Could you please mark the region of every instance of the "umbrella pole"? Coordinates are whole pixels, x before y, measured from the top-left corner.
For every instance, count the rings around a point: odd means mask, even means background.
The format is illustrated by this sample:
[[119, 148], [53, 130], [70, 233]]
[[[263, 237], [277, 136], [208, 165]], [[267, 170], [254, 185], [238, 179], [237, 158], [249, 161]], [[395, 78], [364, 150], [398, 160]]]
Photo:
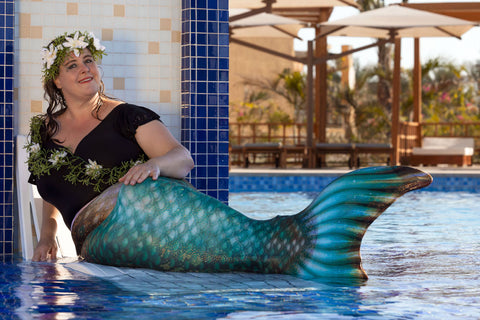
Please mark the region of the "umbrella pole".
[[392, 145], [393, 149], [391, 157], [391, 165], [399, 165], [399, 125], [400, 103], [400, 81], [401, 77], [400, 73], [401, 51], [401, 38], [395, 38], [394, 68], [393, 73], [393, 82], [392, 105], [392, 128], [391, 133]]
[[421, 85], [422, 81], [421, 71], [420, 50], [420, 39], [415, 37], [414, 42], [414, 59], [413, 82], [413, 100], [414, 109], [413, 122], [417, 123], [416, 138], [417, 139], [416, 146], [421, 146], [421, 141], [422, 135], [421, 128], [420, 124], [422, 120], [422, 89]]
[[307, 108], [306, 112], [307, 116], [307, 139], [306, 144], [308, 152], [308, 165], [310, 169], [314, 167], [313, 131], [313, 77], [313, 41], [309, 39], [308, 43], [307, 60], [307, 100], [306, 98]]

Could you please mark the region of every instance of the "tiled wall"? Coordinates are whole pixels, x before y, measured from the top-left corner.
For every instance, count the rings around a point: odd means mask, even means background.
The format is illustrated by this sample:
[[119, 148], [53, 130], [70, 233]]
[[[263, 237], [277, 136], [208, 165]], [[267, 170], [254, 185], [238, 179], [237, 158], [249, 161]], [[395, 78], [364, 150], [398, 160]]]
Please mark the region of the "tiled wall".
[[108, 0], [71, 0], [67, 1], [49, 0], [16, 0], [16, 39], [16, 46], [15, 85], [17, 101], [18, 132], [25, 135], [28, 131], [28, 124], [31, 116], [46, 110], [47, 105], [43, 98], [41, 79], [40, 49], [57, 35], [78, 30], [92, 31], [102, 42], [108, 55], [104, 57], [101, 63], [106, 93], [123, 100], [145, 106], [159, 113], [164, 122], [178, 139], [180, 138], [180, 84], [181, 10], [181, 2], [173, 0], [161, 0], [157, 1], [137, 0], [114, 1]]
[[[309, 174], [300, 172], [293, 174], [253, 174], [231, 173], [230, 180], [230, 192], [320, 192], [331, 182], [341, 175], [341, 173], [334, 173], [328, 174], [324, 173], [318, 174]], [[420, 190], [432, 192], [436, 191], [443, 192], [480, 192], [480, 176], [476, 174], [441, 174], [437, 173], [432, 175], [433, 179], [432, 185]]]
[[200, 190], [226, 203], [228, 199], [228, 172], [229, 168], [228, 153], [228, 56], [229, 52], [228, 9], [228, 0], [183, 0], [182, 23], [182, 81], [182, 140], [191, 151], [196, 165], [191, 174], [191, 183]]
[[[2, 199], [10, 201], [2, 205], [1, 257], [12, 252], [12, 168], [12, 134], [27, 134], [29, 120], [32, 115], [45, 111], [46, 107], [41, 86], [40, 48], [58, 34], [78, 30], [93, 31], [106, 47], [108, 55], [102, 61], [106, 93], [126, 101], [146, 106], [159, 113], [165, 123], [176, 137], [191, 150], [196, 166], [190, 177], [192, 184], [202, 191], [227, 202], [228, 195], [228, 0], [193, 0], [189, 1], [167, 0], [123, 0], [119, 1], [103, 0], [29, 0], [1, 1], [8, 3], [11, 16], [11, 40], [15, 39], [15, 82], [9, 96], [15, 103], [15, 122], [1, 120], [16, 132], [10, 131], [10, 140], [3, 144], [10, 155], [10, 170], [4, 162], [2, 170], [9, 179], [2, 179], [2, 186], [10, 189], [2, 191]], [[9, 113], [12, 121], [12, 105], [10, 100]], [[11, 224], [7, 232], [3, 231], [7, 223]], [[1, 36], [6, 37], [3, 28]]]
[[13, 117], [13, 80], [14, 50], [14, 0], [8, 1], [4, 0], [0, 2], [0, 260], [7, 258], [11, 258], [13, 249], [13, 173], [13, 128], [14, 124]]

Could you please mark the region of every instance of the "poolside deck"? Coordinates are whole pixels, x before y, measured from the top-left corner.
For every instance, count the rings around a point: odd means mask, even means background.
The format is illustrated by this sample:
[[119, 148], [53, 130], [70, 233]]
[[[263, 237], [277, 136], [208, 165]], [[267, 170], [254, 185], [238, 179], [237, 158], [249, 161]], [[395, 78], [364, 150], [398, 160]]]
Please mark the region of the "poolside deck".
[[73, 272], [78, 272], [103, 279], [114, 283], [117, 287], [129, 291], [137, 291], [147, 295], [177, 295], [199, 293], [231, 292], [238, 291], [248, 292], [263, 291], [287, 291], [291, 292], [300, 291], [309, 291], [318, 289], [320, 284], [316, 282], [301, 279], [293, 276], [278, 274], [260, 274], [235, 272], [229, 273], [195, 273], [163, 272], [149, 269], [135, 268], [123, 268], [107, 266], [69, 259], [59, 260], [59, 264]]
[[[347, 167], [338, 167], [314, 169], [278, 169], [257, 167], [253, 168], [241, 168], [233, 167], [230, 171], [230, 175], [279, 175], [277, 176], [286, 175], [312, 175], [335, 176], [347, 173], [354, 170]], [[432, 175], [459, 175], [480, 176], [480, 165], [476, 165], [463, 167], [447, 166], [417, 167], [415, 167]]]

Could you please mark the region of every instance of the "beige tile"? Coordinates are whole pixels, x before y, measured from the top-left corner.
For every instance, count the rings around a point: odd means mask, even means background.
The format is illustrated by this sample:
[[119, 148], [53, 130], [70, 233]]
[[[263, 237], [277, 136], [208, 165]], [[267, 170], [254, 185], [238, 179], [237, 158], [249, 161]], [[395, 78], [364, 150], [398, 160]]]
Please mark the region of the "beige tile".
[[114, 16], [117, 17], [125, 17], [125, 5], [114, 5]]
[[34, 26], [30, 27], [30, 37], [34, 39], [42, 39], [43, 37], [43, 27], [41, 26]]
[[19, 94], [18, 96], [18, 94], [19, 90], [16, 86], [13, 91], [13, 98], [16, 102], [18, 99]]
[[34, 113], [41, 113], [42, 111], [42, 101], [36, 100], [31, 100], [31, 102], [30, 111]]
[[179, 31], [172, 31], [171, 34], [171, 41], [174, 43], [180, 43], [181, 41], [181, 32]]
[[67, 5], [66, 10], [67, 15], [78, 15], [78, 3], [76, 3], [68, 2]]
[[25, 13], [20, 13], [19, 18], [19, 24], [21, 27], [24, 26], [30, 26], [31, 24], [31, 14]]
[[102, 41], [113, 41], [113, 29], [109, 29], [105, 28], [106, 29], [102, 29]]
[[39, 26], [20, 26], [19, 34], [20, 38], [40, 39], [42, 39], [43, 35], [43, 27]]
[[151, 54], [159, 54], [160, 51], [159, 46], [159, 42], [153, 41], [148, 43], [148, 53]]
[[167, 90], [160, 90], [160, 102], [163, 103], [167, 103], [171, 102], [171, 91]]
[[20, 26], [19, 31], [19, 37], [22, 38], [30, 38], [30, 26]]
[[125, 90], [125, 78], [113, 78], [113, 89], [116, 90]]
[[160, 19], [160, 30], [171, 30], [171, 19], [167, 19], [163, 18], [164, 19]]

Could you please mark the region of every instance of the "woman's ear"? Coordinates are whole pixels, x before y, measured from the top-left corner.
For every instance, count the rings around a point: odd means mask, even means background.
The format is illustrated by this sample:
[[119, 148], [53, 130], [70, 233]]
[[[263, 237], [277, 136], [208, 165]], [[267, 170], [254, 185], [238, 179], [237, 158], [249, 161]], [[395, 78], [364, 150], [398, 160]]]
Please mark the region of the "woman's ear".
[[59, 82], [58, 78], [58, 77], [53, 80], [53, 81], [56, 86], [60, 91], [61, 89], [60, 80]]

